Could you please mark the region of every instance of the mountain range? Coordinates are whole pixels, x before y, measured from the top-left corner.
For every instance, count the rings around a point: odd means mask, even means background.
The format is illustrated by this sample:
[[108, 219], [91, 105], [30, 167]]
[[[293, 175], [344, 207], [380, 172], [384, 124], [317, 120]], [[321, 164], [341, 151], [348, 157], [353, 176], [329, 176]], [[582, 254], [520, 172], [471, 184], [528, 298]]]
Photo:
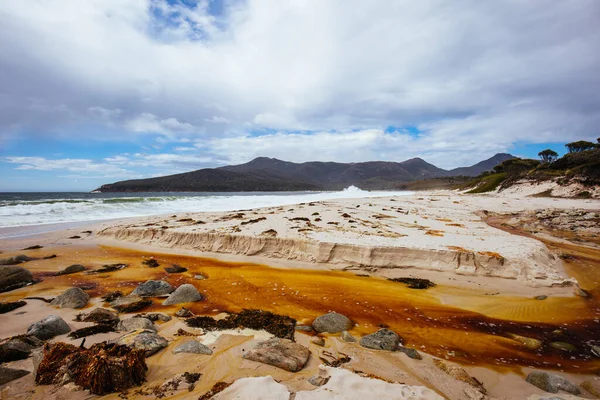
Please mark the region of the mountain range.
[[178, 174], [160, 177], [122, 181], [101, 186], [97, 191], [104, 192], [178, 192], [186, 191], [215, 192], [340, 190], [351, 185], [367, 190], [399, 189], [403, 183], [425, 179], [456, 176], [476, 176], [491, 169], [498, 164], [515, 156], [504, 153], [498, 153], [492, 157], [471, 166], [447, 170], [439, 168], [419, 158], [414, 158], [401, 162], [386, 162], [380, 161], [353, 163], [317, 162], [294, 163], [266, 157], [259, 157], [247, 163], [216, 168], [209, 168]]

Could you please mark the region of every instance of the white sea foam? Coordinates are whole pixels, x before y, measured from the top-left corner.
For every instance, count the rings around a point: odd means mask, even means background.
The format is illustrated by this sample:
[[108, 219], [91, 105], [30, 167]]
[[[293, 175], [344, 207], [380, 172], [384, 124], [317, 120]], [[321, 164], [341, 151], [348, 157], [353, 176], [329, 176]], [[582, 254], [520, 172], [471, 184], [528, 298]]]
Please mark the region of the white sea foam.
[[84, 198], [38, 198], [34, 200], [0, 201], [0, 227], [12, 227], [102, 220], [186, 212], [215, 212], [294, 204], [305, 202], [344, 198], [358, 198], [405, 195], [411, 193], [398, 191], [391, 192], [375, 191], [367, 191], [351, 186], [338, 192], [262, 193], [211, 194], [185, 195], [170, 194], [164, 196], [157, 194], [145, 196], [141, 194], [136, 197], [121, 197], [104, 194], [98, 198], [88, 196]]

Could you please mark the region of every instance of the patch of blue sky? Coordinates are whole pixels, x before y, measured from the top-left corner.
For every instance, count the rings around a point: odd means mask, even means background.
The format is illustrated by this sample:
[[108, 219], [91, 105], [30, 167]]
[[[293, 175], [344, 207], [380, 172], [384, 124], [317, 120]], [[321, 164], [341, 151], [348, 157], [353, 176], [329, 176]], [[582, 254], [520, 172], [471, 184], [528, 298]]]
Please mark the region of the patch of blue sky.
[[546, 149], [550, 149], [555, 151], [561, 156], [568, 152], [564, 142], [535, 143], [517, 142], [509, 149], [509, 153], [519, 157], [523, 157], [527, 158], [538, 159], [538, 153]]

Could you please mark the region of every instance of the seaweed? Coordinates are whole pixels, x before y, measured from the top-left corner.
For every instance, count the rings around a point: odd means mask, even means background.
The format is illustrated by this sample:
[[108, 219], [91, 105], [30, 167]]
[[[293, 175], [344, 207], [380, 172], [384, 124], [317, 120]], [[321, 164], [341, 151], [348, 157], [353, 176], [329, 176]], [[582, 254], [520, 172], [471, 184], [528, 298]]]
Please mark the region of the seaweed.
[[200, 396], [198, 400], [208, 400], [212, 398], [217, 394], [221, 392], [230, 386], [233, 383], [228, 383], [220, 381], [221, 382], [218, 382], [207, 392], [204, 395]]
[[21, 300], [22, 301], [8, 302], [0, 302], [0, 314], [2, 314], [7, 313], [24, 306], [27, 304], [26, 302]]
[[93, 335], [102, 333], [115, 332], [115, 329], [113, 325], [105, 324], [99, 324], [91, 326], [82, 328], [72, 332], [67, 336], [73, 339], [77, 339]]
[[152, 258], [150, 259], [149, 259], [142, 261], [142, 264], [150, 268], [155, 268], [159, 266], [160, 265], [158, 261], [156, 259]]
[[207, 316], [201, 316], [189, 318], [185, 321], [188, 326], [197, 328], [201, 328], [209, 331], [242, 328], [247, 328], [257, 330], [264, 330], [272, 334], [277, 337], [294, 340], [296, 320], [288, 316], [284, 316], [261, 310], [250, 310], [246, 309], [238, 313], [233, 313], [224, 319], [216, 320]]
[[129, 265], [121, 263], [116, 263], [118, 264], [111, 264], [103, 265], [101, 268], [93, 270], [88, 272], [88, 274], [92, 274], [105, 273], [117, 271], [125, 268]]
[[52, 345], [47, 344], [44, 349], [44, 357], [39, 365], [35, 379], [36, 383], [40, 385], [59, 384], [65, 384], [65, 377], [70, 378], [76, 385], [88, 390], [93, 394], [101, 395], [125, 390], [134, 386], [138, 386], [146, 380], [147, 366], [145, 362], [144, 350], [134, 349], [123, 345], [103, 343], [95, 344], [88, 349], [73, 346], [65, 343], [60, 342]]
[[411, 278], [405, 277], [403, 278], [388, 278], [388, 280], [401, 283], [406, 284], [408, 288], [415, 289], [426, 289], [431, 288], [437, 285], [431, 281], [427, 279], [417, 278]]

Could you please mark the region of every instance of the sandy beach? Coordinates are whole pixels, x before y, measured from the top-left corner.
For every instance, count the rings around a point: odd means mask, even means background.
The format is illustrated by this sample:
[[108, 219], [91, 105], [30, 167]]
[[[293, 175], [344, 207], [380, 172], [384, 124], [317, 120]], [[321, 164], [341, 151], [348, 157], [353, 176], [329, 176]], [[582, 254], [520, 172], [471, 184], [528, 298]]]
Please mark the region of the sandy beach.
[[[152, 303], [140, 311], [118, 313], [121, 321], [141, 313], [165, 313], [170, 319], [151, 323], [168, 345], [145, 359], [149, 370], [143, 386], [102, 398], [200, 398], [220, 382], [233, 384], [212, 398], [294, 398], [361, 398], [377, 392], [379, 398], [412, 399], [536, 399], [552, 395], [525, 381], [531, 371], [548, 371], [582, 388], [577, 397], [560, 392], [560, 398], [594, 398], [593, 389], [599, 387], [600, 358], [591, 349], [599, 345], [600, 231], [600, 200], [528, 197], [525, 189], [504, 194], [468, 195], [453, 191], [419, 192], [409, 196], [327, 200], [292, 205], [213, 213], [184, 213], [102, 222], [34, 235], [0, 239], [0, 258], [5, 259], [23, 254], [34, 259], [17, 265], [30, 271], [36, 283], [0, 294], [1, 303], [25, 300], [26, 305], [1, 315], [0, 339], [25, 334], [30, 325], [52, 314], [61, 317], [72, 331], [94, 325], [74, 320], [76, 315], [99, 308], [114, 309], [101, 298], [116, 290], [128, 295], [147, 280], [165, 281], [174, 288], [191, 283], [204, 300], [163, 306], [164, 297], [150, 297]], [[175, 315], [183, 306], [194, 315], [221, 318], [253, 308], [296, 319], [295, 342], [311, 351], [307, 363], [296, 373], [241, 357], [257, 344], [274, 336], [264, 330], [236, 329], [209, 331], [189, 325], [186, 318]], [[33, 373], [0, 386], [0, 398], [37, 399], [96, 398], [73, 385], [35, 385]], [[410, 358], [405, 351], [372, 350], [357, 342], [384, 327], [398, 334], [404, 347], [418, 352], [420, 359]], [[318, 333], [310, 328], [317, 317], [331, 312], [343, 314], [353, 322], [347, 333], [358, 341], [344, 341], [339, 333]], [[74, 286], [82, 289], [91, 297], [82, 308], [59, 308], [37, 298], [52, 299]], [[174, 349], [192, 338], [207, 346], [213, 354], [173, 354]], [[85, 347], [120, 337], [128, 332], [122, 330], [86, 336]], [[193, 385], [164, 385], [173, 377], [186, 372], [203, 374]], [[6, 367], [33, 371], [32, 357], [3, 363]], [[435, 285], [424, 289], [409, 288], [403, 278], [422, 279]], [[82, 338], [72, 339], [63, 332], [48, 341], [80, 345]], [[56, 276], [57, 272], [73, 264], [83, 265], [84, 271]], [[115, 270], [90, 273], [112, 264], [126, 265]], [[172, 273], [163, 268], [176, 264], [186, 270]], [[321, 387], [308, 381], [320, 375]], [[148, 267], [153, 259], [158, 267]]]

